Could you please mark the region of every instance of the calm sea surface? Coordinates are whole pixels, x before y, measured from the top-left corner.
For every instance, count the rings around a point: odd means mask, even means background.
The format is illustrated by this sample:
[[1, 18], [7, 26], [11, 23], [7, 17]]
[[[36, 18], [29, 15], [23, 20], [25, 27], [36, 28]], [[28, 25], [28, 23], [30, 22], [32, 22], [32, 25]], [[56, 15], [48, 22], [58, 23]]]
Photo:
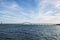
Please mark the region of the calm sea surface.
[[15, 24], [0, 24], [0, 40], [60, 40], [60, 26], [58, 25], [27, 25]]

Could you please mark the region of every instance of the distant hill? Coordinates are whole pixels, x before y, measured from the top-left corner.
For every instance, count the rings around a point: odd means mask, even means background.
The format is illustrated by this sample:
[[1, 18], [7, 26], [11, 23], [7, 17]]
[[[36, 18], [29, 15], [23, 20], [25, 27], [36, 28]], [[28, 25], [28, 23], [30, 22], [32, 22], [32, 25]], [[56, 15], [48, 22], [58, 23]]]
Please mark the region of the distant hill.
[[25, 24], [31, 24], [33, 23], [27, 22], [22, 23]]
[[56, 24], [56, 25], [60, 25], [60, 24]]

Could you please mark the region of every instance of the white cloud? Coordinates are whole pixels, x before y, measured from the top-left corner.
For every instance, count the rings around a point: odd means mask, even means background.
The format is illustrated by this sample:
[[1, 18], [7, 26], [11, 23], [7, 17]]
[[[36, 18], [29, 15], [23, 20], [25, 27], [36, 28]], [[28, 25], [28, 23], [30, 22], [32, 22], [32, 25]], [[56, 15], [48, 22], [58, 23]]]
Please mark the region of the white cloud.
[[[0, 12], [1, 13], [5, 15], [2, 15], [2, 18], [3, 18], [2, 21], [4, 18], [9, 18], [7, 19], [8, 20], [8, 19], [12, 21], [12, 20], [16, 20], [14, 22], [16, 21], [22, 20], [22, 22], [25, 20], [26, 21], [34, 22], [34, 23], [36, 22], [36, 23], [43, 23], [44, 21], [45, 23], [55, 23], [55, 22], [58, 23], [58, 20], [60, 22], [59, 20], [60, 20], [60, 0], [35, 0], [36, 1], [36, 3], [38, 5], [36, 9], [37, 10], [36, 13], [35, 10], [32, 10], [30, 9], [28, 13], [27, 12], [24, 12], [24, 9], [17, 4], [16, 4], [16, 2], [9, 3], [9, 2], [3, 2], [3, 1], [1, 1], [1, 6], [4, 7], [6, 9], [2, 10]], [[8, 3], [8, 4], [7, 3]], [[28, 5], [29, 6], [29, 5]], [[50, 7], [51, 6], [51, 7]]]
[[[33, 16], [34, 15], [34, 11], [32, 11], [31, 9], [28, 15], [28, 13], [24, 12], [24, 9], [14, 2], [12, 2], [11, 4], [8, 2], [8, 5], [7, 2], [1, 1], [1, 5], [0, 6], [4, 7], [6, 9], [0, 11], [0, 13], [4, 14], [2, 16], [1, 19], [3, 22], [5, 22], [5, 23], [7, 22], [8, 23], [8, 22], [13, 22], [14, 23], [14, 22], [17, 22], [18, 23], [18, 20], [19, 22], [30, 21], [32, 15]], [[9, 4], [10, 4], [10, 5]], [[14, 21], [13, 21], [14, 20]]]
[[55, 8], [60, 9], [60, 0], [56, 0], [54, 4]]
[[[60, 7], [60, 0], [45, 0], [39, 1], [41, 0], [36, 0], [38, 4], [37, 10], [38, 10], [37, 16], [35, 16], [39, 19], [39, 18], [43, 18], [41, 19], [40, 20], [45, 22], [45, 21], [49, 23], [51, 22], [52, 23], [52, 22], [55, 23], [55, 22], [58, 23], [57, 21], [60, 20], [60, 11], [59, 13]], [[44, 13], [46, 6], [47, 8], [50, 4], [52, 6], [51, 10], [49, 7], [48, 10]], [[49, 21], [50, 21], [50, 22], [49, 22]]]

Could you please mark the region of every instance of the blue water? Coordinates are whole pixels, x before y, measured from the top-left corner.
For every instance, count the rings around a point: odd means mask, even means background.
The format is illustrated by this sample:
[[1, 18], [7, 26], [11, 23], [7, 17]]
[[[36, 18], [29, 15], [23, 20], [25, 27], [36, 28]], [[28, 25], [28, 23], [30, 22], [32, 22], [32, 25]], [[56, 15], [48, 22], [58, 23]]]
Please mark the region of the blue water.
[[0, 40], [60, 40], [60, 26], [58, 25], [27, 25], [15, 24], [0, 24]]

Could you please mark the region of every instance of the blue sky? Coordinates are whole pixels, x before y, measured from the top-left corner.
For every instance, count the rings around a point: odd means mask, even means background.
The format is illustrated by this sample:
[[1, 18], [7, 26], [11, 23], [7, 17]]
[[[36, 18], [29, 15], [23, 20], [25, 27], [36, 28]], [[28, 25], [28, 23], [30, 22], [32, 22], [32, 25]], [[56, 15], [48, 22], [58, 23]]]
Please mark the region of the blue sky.
[[38, 23], [60, 23], [60, 0], [0, 0], [0, 23], [2, 21], [4, 23], [21, 23], [25, 22]]

